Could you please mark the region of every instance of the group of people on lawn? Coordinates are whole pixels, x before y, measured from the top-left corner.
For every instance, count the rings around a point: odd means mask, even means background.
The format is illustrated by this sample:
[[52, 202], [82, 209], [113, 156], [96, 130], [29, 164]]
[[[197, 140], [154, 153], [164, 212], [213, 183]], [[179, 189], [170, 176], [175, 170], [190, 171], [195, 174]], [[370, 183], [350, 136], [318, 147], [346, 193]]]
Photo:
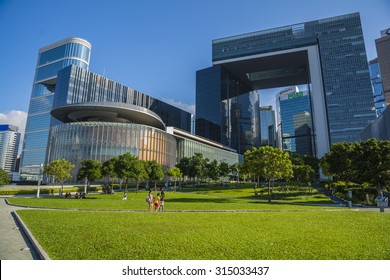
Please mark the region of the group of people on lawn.
[[[81, 193], [76, 193], [74, 197], [74, 198], [79, 199], [84, 199], [86, 198], [86, 194], [84, 193], [83, 193], [79, 192]], [[65, 198], [72, 198], [72, 194], [69, 192], [68, 191], [65, 195]]]
[[157, 193], [156, 197], [153, 196], [152, 190], [149, 190], [149, 193], [146, 198], [146, 202], [148, 203], [148, 211], [151, 212], [164, 212], [164, 204], [165, 196], [164, 189], [161, 189], [161, 192]]

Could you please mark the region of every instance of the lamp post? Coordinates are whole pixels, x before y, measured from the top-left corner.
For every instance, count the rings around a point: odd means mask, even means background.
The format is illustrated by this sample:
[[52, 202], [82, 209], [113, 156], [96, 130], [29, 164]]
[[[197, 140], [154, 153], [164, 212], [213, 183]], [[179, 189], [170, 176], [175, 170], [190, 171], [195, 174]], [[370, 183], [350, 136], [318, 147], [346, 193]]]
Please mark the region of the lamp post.
[[42, 175], [42, 165], [41, 168], [40, 167], [38, 176], [37, 189], [37, 196], [35, 197], [39, 198], [40, 196], [40, 190]]

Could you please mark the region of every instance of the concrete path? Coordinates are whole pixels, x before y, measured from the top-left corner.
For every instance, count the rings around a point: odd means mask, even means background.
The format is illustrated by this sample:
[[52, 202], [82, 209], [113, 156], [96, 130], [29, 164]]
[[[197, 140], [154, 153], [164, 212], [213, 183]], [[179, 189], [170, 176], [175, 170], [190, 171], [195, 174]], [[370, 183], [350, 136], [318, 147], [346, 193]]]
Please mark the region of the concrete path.
[[0, 260], [31, 260], [40, 259], [39, 256], [34, 249], [31, 243], [20, 228], [13, 216], [11, 211], [17, 210], [23, 208], [7, 205], [4, 198], [0, 198]]

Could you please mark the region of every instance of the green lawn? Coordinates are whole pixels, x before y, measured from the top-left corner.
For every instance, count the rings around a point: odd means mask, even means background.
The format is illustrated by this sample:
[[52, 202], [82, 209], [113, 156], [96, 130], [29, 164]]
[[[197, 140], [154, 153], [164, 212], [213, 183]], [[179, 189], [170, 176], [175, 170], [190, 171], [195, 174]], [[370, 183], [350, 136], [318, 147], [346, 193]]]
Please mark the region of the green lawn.
[[9, 198], [10, 202], [19, 205], [67, 209], [79, 209], [84, 211], [75, 211], [19, 210], [18, 212], [36, 238], [52, 259], [135, 259], [233, 259], [321, 259], [390, 259], [390, 221], [388, 213], [370, 212], [357, 212], [345, 207], [333, 207], [322, 204], [330, 202], [326, 197], [314, 191], [307, 193], [305, 189], [294, 187], [289, 189], [278, 187], [273, 188], [273, 203], [268, 203], [265, 189], [263, 196], [255, 196], [252, 186], [246, 185], [235, 188], [227, 187], [190, 188], [179, 192], [166, 192], [166, 213], [147, 213], [146, 192], [128, 192], [128, 201], [123, 201], [121, 192], [114, 195], [96, 194], [89, 194], [86, 199], [65, 199], [57, 196], [38, 198]]
[[82, 259], [86, 260], [109, 259], [115, 260], [162, 259], [254, 259], [292, 259], [297, 260], [360, 259], [390, 259], [390, 222], [389, 215], [385, 213], [355, 212], [351, 211], [341, 212], [304, 212], [208, 213], [204, 212], [194, 213], [173, 213], [118, 212], [20, 210], [19, 214], [52, 259]]
[[[319, 206], [311, 206], [315, 204], [333, 203], [328, 198], [316, 192], [310, 193], [306, 193], [299, 189], [287, 192], [276, 189], [273, 193], [273, 198], [272, 203], [268, 203], [267, 196], [265, 192], [263, 196], [255, 196], [252, 188], [245, 186], [237, 188], [216, 188], [190, 189], [183, 192], [166, 192], [166, 210], [267, 210], [318, 210]], [[122, 193], [118, 192], [116, 195], [94, 194], [87, 195], [87, 199], [66, 199], [56, 196], [52, 197], [32, 198], [9, 198], [10, 203], [18, 205], [51, 208], [118, 210], [142, 210], [146, 211], [148, 206], [145, 200], [147, 193], [145, 190], [138, 193], [129, 192], [127, 201], [122, 201]], [[293, 205], [298, 202], [300, 205]]]

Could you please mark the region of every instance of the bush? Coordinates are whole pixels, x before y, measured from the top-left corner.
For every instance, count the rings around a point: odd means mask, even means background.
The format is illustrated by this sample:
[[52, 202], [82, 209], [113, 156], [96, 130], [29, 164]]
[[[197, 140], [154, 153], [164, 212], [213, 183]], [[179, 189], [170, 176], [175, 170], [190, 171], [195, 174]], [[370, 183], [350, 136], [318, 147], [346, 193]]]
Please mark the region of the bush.
[[[3, 190], [0, 190], [0, 195], [34, 195], [37, 193], [37, 189], [7, 189]], [[51, 189], [40, 189], [40, 194], [50, 194]]]

